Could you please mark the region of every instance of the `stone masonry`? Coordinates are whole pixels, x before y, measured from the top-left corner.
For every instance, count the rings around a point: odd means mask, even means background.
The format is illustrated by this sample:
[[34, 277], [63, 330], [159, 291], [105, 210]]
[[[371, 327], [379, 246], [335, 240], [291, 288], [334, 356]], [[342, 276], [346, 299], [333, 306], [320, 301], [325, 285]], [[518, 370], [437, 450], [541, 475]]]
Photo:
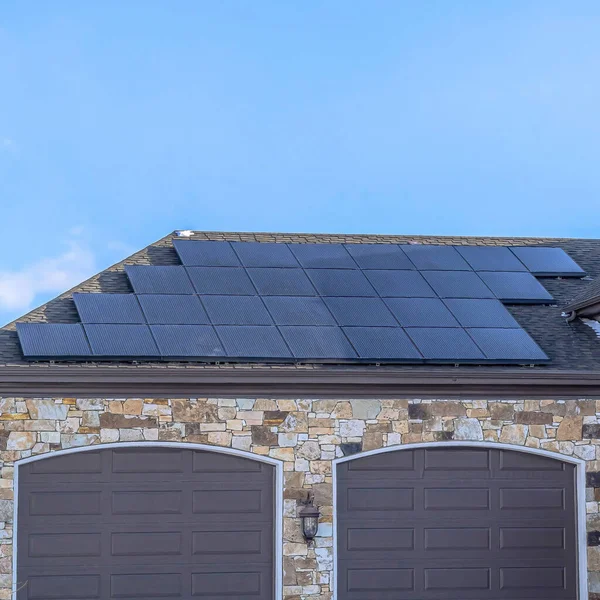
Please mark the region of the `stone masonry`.
[[[198, 443], [231, 448], [280, 460], [284, 466], [283, 553], [283, 593], [285, 600], [330, 600], [333, 576], [332, 499], [332, 460], [338, 457], [384, 447], [421, 442], [450, 441], [489, 441], [543, 449], [562, 455], [577, 457], [587, 462], [586, 510], [587, 514], [590, 599], [600, 600], [600, 400], [434, 400], [402, 399], [370, 400], [166, 398], [88, 399], [66, 398], [1, 398], [0, 406], [0, 600], [12, 599], [12, 534], [14, 461], [63, 449], [107, 443], [164, 441]], [[298, 516], [301, 500], [312, 489], [322, 513], [318, 537], [310, 548], [304, 541]]]

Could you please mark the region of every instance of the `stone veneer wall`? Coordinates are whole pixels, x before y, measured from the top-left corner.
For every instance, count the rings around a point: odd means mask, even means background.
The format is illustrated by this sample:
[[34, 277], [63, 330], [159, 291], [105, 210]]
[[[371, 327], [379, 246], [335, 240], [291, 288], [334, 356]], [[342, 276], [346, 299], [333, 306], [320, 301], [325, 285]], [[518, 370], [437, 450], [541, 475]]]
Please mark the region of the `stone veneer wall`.
[[[284, 468], [284, 599], [330, 600], [332, 578], [332, 458], [388, 446], [412, 443], [457, 440], [491, 441], [542, 449], [587, 460], [586, 506], [588, 517], [588, 556], [590, 599], [600, 600], [600, 401], [590, 400], [399, 400], [221, 399], [206, 398], [164, 399], [91, 399], [57, 398], [46, 399], [2, 398], [0, 402], [0, 600], [11, 598], [13, 491], [13, 461], [62, 449], [114, 442], [167, 441], [198, 443], [234, 448], [283, 461]], [[304, 543], [297, 514], [300, 500], [309, 488], [313, 489], [322, 513], [319, 536], [311, 548]]]

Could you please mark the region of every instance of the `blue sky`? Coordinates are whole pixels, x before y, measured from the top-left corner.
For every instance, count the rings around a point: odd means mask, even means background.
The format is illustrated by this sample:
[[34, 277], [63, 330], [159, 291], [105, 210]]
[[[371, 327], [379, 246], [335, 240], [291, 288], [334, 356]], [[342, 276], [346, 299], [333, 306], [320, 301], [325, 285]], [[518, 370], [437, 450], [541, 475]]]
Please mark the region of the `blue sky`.
[[0, 12], [0, 321], [5, 322], [174, 229], [564, 236], [599, 237], [600, 147], [600, 3], [592, 1], [469, 0], [388, 1], [250, 0], [30, 1], [4, 0]]

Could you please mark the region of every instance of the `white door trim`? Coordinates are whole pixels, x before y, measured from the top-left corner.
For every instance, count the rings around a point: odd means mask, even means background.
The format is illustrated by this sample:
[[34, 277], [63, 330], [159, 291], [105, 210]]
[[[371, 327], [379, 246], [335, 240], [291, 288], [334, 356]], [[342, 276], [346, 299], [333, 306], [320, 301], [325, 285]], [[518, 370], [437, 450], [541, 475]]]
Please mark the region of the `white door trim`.
[[210, 452], [228, 454], [273, 465], [275, 469], [275, 480], [274, 484], [275, 500], [275, 510], [274, 521], [275, 525], [274, 540], [274, 600], [283, 600], [283, 462], [275, 459], [232, 448], [189, 442], [139, 441], [141, 442], [121, 442], [93, 445], [49, 452], [15, 461], [14, 466], [14, 501], [13, 524], [13, 558], [12, 562], [13, 572], [13, 591], [17, 589], [17, 563], [18, 549], [17, 545], [19, 473], [19, 467], [24, 464], [68, 454], [117, 448], [132, 447], [158, 447], [181, 448], [191, 450], [201, 450]]
[[586, 481], [585, 477], [586, 469], [586, 461], [578, 458], [540, 449], [495, 442], [473, 441], [447, 441], [445, 442], [434, 442], [416, 443], [392, 446], [359, 453], [335, 459], [332, 466], [333, 506], [333, 600], [337, 600], [338, 581], [337, 558], [337, 465], [346, 462], [382, 453], [423, 448], [440, 447], [483, 447], [509, 450], [539, 455], [576, 465], [576, 505], [578, 560], [578, 599], [583, 600], [588, 599], [587, 544], [586, 515]]

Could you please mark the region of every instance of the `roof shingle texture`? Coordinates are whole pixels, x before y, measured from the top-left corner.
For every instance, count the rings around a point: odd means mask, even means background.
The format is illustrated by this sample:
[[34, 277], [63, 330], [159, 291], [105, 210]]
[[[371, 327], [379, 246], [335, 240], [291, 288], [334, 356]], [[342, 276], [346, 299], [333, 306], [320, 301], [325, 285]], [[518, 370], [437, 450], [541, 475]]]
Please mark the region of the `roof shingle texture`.
[[[535, 366], [536, 369], [551, 368], [555, 370], [598, 370], [600, 366], [600, 344], [593, 331], [578, 320], [569, 323], [561, 315], [564, 306], [574, 298], [583, 297], [591, 290], [600, 291], [600, 239], [540, 238], [443, 237], [437, 236], [312, 234], [199, 232], [194, 232], [185, 239], [198, 240], [297, 243], [382, 243], [494, 246], [546, 246], [563, 248], [589, 275], [585, 279], [571, 278], [539, 278], [556, 300], [556, 306], [524, 305], [507, 307], [521, 326], [526, 329], [551, 359], [547, 366]], [[18, 319], [22, 322], [74, 323], [80, 321], [72, 297], [73, 292], [130, 293], [132, 290], [123, 265], [169, 265], [181, 264], [173, 246], [173, 239], [180, 239], [174, 231], [163, 238]], [[0, 366], [29, 366], [29, 362], [23, 359], [13, 321], [0, 330]], [[266, 367], [266, 365], [239, 365], [223, 365], [223, 368], [239, 368]], [[419, 369], [419, 366], [388, 366], [387, 369], [410, 370]], [[134, 363], [114, 362], [115, 367], [135, 368]], [[188, 368], [202, 368], [207, 365], [186, 363], [179, 365]], [[88, 369], [91, 364], [71, 363]], [[473, 369], [477, 366], [461, 366], [456, 369]], [[497, 366], [496, 371], [507, 367]], [[320, 365], [314, 368], [328, 368]], [[278, 368], [272, 364], [268, 368]]]

